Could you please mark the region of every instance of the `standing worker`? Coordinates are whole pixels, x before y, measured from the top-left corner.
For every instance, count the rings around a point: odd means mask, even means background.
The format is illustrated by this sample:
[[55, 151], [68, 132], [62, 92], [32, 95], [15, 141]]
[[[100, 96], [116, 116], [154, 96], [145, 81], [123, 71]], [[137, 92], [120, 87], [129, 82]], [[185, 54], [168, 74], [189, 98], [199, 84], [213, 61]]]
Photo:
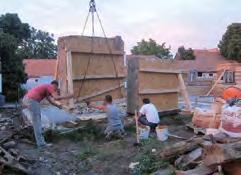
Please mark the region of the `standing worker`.
[[30, 115], [31, 115], [34, 132], [36, 142], [38, 147], [41, 148], [48, 146], [51, 146], [51, 144], [46, 144], [43, 134], [42, 135], [41, 117], [40, 102], [44, 99], [46, 98], [51, 104], [59, 108], [63, 108], [53, 100], [59, 100], [68, 99], [73, 97], [73, 93], [65, 96], [60, 96], [58, 93], [58, 82], [55, 80], [50, 83], [52, 84], [45, 84], [37, 86], [28, 91], [26, 95], [24, 96], [23, 101], [24, 106], [26, 106], [30, 111]]
[[139, 117], [138, 121], [142, 124], [150, 127], [151, 131], [151, 132], [155, 132], [155, 129], [160, 122], [160, 121], [157, 109], [156, 108], [150, 101], [148, 98], [144, 98], [146, 99], [143, 99], [143, 105], [140, 110], [139, 113]]
[[104, 101], [103, 105], [101, 106], [95, 106], [91, 104], [88, 101], [87, 104], [89, 106], [106, 112], [107, 116], [107, 126], [105, 130], [106, 138], [109, 139], [113, 136], [121, 137], [122, 138], [124, 134], [124, 130], [123, 117], [118, 108], [115, 104], [113, 104], [112, 100], [112, 96], [110, 95], [106, 95]]

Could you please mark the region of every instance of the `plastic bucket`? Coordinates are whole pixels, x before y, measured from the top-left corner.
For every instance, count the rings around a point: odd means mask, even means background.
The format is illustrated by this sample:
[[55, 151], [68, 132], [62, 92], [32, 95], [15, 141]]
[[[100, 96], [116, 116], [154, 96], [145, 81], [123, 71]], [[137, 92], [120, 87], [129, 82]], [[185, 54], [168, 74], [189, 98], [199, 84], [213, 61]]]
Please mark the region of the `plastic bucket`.
[[157, 127], [156, 128], [157, 139], [161, 141], [164, 141], [168, 139], [168, 127], [164, 125], [161, 125]]
[[150, 127], [148, 126], [140, 126], [139, 129], [139, 138], [142, 140], [148, 139], [149, 137], [150, 131]]

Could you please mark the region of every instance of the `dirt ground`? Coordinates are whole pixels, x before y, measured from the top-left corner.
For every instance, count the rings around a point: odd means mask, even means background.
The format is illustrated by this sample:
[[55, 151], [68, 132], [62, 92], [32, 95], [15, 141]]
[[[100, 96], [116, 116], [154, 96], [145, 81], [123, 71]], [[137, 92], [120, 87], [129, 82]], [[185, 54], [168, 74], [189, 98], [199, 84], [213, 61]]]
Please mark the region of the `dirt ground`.
[[[47, 138], [54, 146], [41, 150], [37, 149], [35, 145], [24, 143], [19, 138], [16, 148], [21, 154], [34, 161], [31, 167], [34, 173], [32, 174], [41, 175], [101, 175], [146, 174], [150, 174], [156, 171], [160, 168], [169, 166], [169, 163], [155, 157], [155, 158], [151, 156], [151, 152], [153, 152], [176, 142], [180, 141], [180, 139], [170, 138], [166, 142], [157, 141], [154, 135], [149, 139], [142, 142], [142, 146], [138, 147], [132, 146], [135, 142], [135, 126], [132, 117], [127, 117], [126, 134], [125, 138], [122, 140], [118, 140], [106, 141], [102, 133], [106, 122], [86, 122], [82, 125], [86, 128], [70, 134], [59, 135], [55, 133], [48, 134]], [[188, 138], [193, 137], [193, 132], [185, 128], [185, 123], [190, 122], [191, 118], [187, 116], [176, 115], [174, 116], [169, 116], [161, 117], [161, 123], [169, 126], [169, 133]], [[8, 136], [17, 127], [19, 127], [18, 119], [20, 115], [19, 110], [10, 109], [6, 110], [2, 110], [1, 113], [2, 117], [14, 118], [13, 126], [4, 131], [0, 131], [0, 140]], [[3, 174], [9, 175], [20, 174], [4, 167]], [[134, 169], [130, 169], [129, 166], [131, 162], [140, 162]]]

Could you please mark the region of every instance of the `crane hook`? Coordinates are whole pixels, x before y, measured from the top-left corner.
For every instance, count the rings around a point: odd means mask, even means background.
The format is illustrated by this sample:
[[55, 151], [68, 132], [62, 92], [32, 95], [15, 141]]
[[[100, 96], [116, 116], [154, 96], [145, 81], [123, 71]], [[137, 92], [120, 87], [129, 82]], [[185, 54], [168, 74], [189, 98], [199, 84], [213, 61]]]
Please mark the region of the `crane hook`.
[[96, 12], [96, 5], [94, 0], [90, 0], [89, 7], [90, 5], [89, 11], [93, 13], [94, 12]]

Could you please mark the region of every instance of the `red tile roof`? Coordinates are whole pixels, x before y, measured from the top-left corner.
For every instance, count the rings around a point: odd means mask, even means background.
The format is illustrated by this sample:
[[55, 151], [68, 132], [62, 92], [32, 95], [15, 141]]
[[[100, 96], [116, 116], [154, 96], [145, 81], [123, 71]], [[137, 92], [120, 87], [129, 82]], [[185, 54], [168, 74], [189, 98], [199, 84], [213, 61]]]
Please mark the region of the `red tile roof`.
[[196, 49], [194, 50], [195, 60], [182, 60], [180, 59], [180, 55], [177, 53], [175, 57], [176, 61], [179, 62], [179, 68], [185, 70], [190, 70], [209, 71], [216, 71], [217, 67], [219, 64], [230, 63], [236, 63], [236, 61], [228, 60], [222, 56], [217, 48], [213, 49]]
[[54, 76], [55, 72], [56, 63], [56, 59], [24, 59], [23, 64], [24, 62], [25, 68], [25, 72], [27, 73], [29, 78], [33, 77], [48, 76]]

